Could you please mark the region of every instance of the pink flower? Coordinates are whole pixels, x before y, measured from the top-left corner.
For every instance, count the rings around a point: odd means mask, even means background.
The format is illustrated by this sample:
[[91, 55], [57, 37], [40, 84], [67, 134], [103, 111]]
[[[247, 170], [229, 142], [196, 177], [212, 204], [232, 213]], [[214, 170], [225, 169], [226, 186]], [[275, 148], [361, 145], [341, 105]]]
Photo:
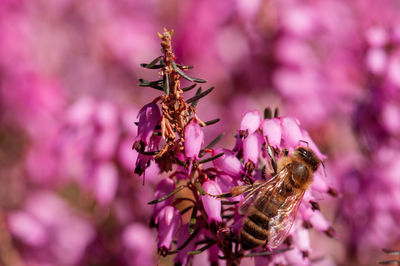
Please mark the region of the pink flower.
[[139, 112], [138, 116], [139, 120], [138, 129], [137, 141], [142, 140], [146, 145], [150, 143], [150, 140], [155, 130], [155, 128], [161, 121], [161, 114], [159, 108], [155, 103], [151, 102], [143, 107]]
[[312, 224], [313, 228], [321, 232], [326, 232], [330, 227], [330, 225], [323, 215], [318, 211], [314, 211], [309, 219], [310, 223]]
[[204, 134], [200, 126], [197, 122], [193, 121], [186, 126], [184, 133], [184, 140], [185, 154], [187, 158], [198, 158], [199, 153], [201, 149], [201, 147], [204, 142]]
[[10, 232], [23, 242], [28, 245], [33, 246], [41, 246], [47, 242], [49, 237], [45, 227], [36, 219], [28, 213], [24, 211], [16, 211], [9, 214], [8, 220], [9, 228]]
[[[175, 183], [172, 179], [168, 178], [163, 178], [160, 182], [157, 186], [157, 187], [154, 194], [154, 199], [157, 199], [171, 192], [175, 189]], [[155, 204], [153, 213], [152, 217], [155, 218], [164, 207], [169, 205], [172, 203], [173, 199], [172, 197], [168, 198], [168, 199]]]
[[252, 111], [247, 111], [243, 116], [240, 126], [240, 130], [244, 131], [248, 130], [248, 134], [252, 134], [253, 133], [257, 130], [260, 125], [261, 120], [260, 115], [260, 113], [256, 110]]
[[[221, 211], [221, 200], [207, 195], [203, 196], [202, 195], [202, 200], [204, 208], [208, 216], [208, 221], [211, 222], [211, 221], [222, 222]], [[217, 195], [222, 193], [221, 189], [215, 181], [210, 180], [204, 183], [203, 186], [204, 191], [212, 195]]]
[[282, 129], [282, 138], [285, 144], [285, 146], [292, 148], [297, 148], [295, 147], [299, 146], [299, 141], [302, 140], [302, 134], [297, 121], [293, 118], [289, 117], [285, 117], [281, 119]]
[[256, 165], [257, 165], [259, 156], [261, 149], [261, 147], [264, 141], [263, 138], [260, 133], [256, 132], [252, 134], [251, 134], [244, 139], [243, 144], [243, 157], [245, 162], [250, 161], [251, 161]]
[[171, 206], [167, 206], [161, 210], [156, 219], [156, 223], [158, 224], [158, 238], [159, 236], [158, 246], [160, 249], [165, 247], [168, 251], [171, 247], [171, 244], [173, 240], [175, 234], [181, 222], [180, 214], [178, 210]]
[[95, 173], [94, 178], [94, 189], [97, 200], [101, 205], [106, 205], [111, 203], [114, 199], [117, 190], [118, 184], [118, 171], [113, 163], [107, 162], [108, 163], [103, 163], [98, 166]]
[[366, 57], [366, 64], [369, 70], [373, 73], [379, 75], [384, 73], [386, 69], [388, 59], [387, 56], [386, 52], [381, 48], [373, 48], [368, 51]]
[[368, 43], [370, 45], [373, 47], [381, 47], [385, 45], [388, 42], [389, 38], [387, 31], [383, 28], [378, 26], [374, 26], [374, 27], [369, 28], [366, 32], [365, 36]]
[[276, 119], [265, 119], [262, 123], [261, 127], [263, 132], [263, 135], [267, 138], [268, 142], [269, 145], [273, 147], [277, 147], [279, 146], [281, 142], [282, 132], [280, 120], [275, 118]]
[[240, 177], [240, 176], [243, 171], [243, 166], [239, 159], [237, 158], [233, 152], [227, 149], [215, 149], [212, 154], [213, 156], [219, 154], [223, 152], [225, 154], [224, 155], [214, 160], [213, 161], [214, 166], [224, 173], [229, 175], [233, 177]]
[[122, 234], [122, 242], [126, 251], [125, 257], [128, 264], [132, 266], [137, 265], [149, 266], [154, 264], [153, 258], [155, 250], [155, 237], [150, 229], [146, 226], [142, 224], [138, 223], [132, 223], [125, 228]]

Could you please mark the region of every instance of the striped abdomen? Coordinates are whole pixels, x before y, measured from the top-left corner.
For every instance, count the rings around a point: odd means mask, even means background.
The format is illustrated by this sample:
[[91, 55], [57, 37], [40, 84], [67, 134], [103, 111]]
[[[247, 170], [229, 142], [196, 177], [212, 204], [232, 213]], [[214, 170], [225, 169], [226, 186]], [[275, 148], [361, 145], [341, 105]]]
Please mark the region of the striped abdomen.
[[285, 197], [281, 195], [277, 194], [273, 196], [271, 195], [265, 195], [258, 197], [254, 203], [249, 209], [247, 215], [244, 220], [242, 229], [240, 235], [240, 239], [242, 248], [246, 250], [254, 248], [258, 246], [264, 245], [267, 243], [269, 232], [269, 223], [270, 219], [277, 216], [279, 210], [285, 201]]

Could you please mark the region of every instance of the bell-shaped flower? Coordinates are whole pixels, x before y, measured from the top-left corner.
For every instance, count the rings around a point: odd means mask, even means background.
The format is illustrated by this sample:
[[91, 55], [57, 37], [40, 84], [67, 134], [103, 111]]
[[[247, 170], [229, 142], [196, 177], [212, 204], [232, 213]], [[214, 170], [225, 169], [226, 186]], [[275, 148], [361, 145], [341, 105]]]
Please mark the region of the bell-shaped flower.
[[248, 134], [252, 134], [253, 133], [259, 128], [261, 121], [260, 113], [256, 110], [252, 111], [248, 111], [242, 115], [244, 116], [243, 117], [241, 121], [240, 128], [241, 131], [248, 131]]
[[281, 141], [282, 134], [281, 123], [279, 119], [273, 118], [275, 119], [266, 119], [262, 122], [261, 126], [263, 133], [263, 134], [267, 139], [269, 145], [273, 147], [277, 147], [280, 145]]
[[[157, 199], [168, 194], [174, 190], [175, 188], [175, 181], [169, 178], [163, 178], [157, 186], [155, 190], [154, 197], [154, 199]], [[173, 202], [173, 197], [171, 197], [154, 205], [154, 209], [152, 217], [155, 218], [164, 207], [169, 205]]]
[[[222, 222], [221, 211], [221, 200], [207, 195], [201, 197], [203, 204], [204, 208], [208, 216], [208, 222], [214, 221], [218, 222]], [[211, 195], [217, 195], [222, 194], [222, 192], [220, 188], [216, 182], [211, 180], [209, 180], [203, 184], [203, 187], [204, 191]]]
[[263, 145], [264, 140], [260, 133], [256, 132], [252, 134], [251, 134], [244, 139], [243, 144], [243, 157], [245, 162], [250, 161], [251, 161], [256, 165], [257, 165], [259, 156], [261, 151], [262, 143]]
[[150, 143], [150, 140], [154, 132], [155, 128], [161, 121], [161, 113], [159, 108], [157, 104], [156, 104], [152, 102], [143, 107], [139, 112], [138, 116], [139, 120], [138, 128], [137, 141], [143, 141], [146, 145]]
[[315, 229], [321, 232], [326, 232], [330, 228], [330, 224], [329, 223], [321, 213], [322, 212], [316, 211], [314, 211], [309, 219], [310, 222], [314, 229]]
[[302, 140], [302, 134], [300, 128], [296, 119], [295, 119], [291, 117], [283, 117], [285, 118], [281, 118], [282, 132], [282, 138], [286, 147], [289, 148], [295, 148], [299, 146], [299, 141]]
[[307, 266], [310, 265], [310, 262], [308, 257], [304, 256], [304, 253], [300, 250], [296, 248], [293, 248], [293, 249], [286, 252], [285, 253], [284, 255], [286, 259], [287, 263], [286, 265]]
[[226, 174], [230, 175], [232, 177], [240, 177], [240, 176], [243, 171], [243, 166], [239, 159], [237, 158], [233, 152], [227, 149], [215, 149], [217, 150], [213, 150], [212, 154], [213, 156], [217, 155], [221, 153], [225, 153], [222, 156], [217, 158], [218, 159], [213, 160], [214, 167]]
[[197, 160], [202, 145], [204, 142], [204, 134], [200, 126], [196, 121], [193, 121], [186, 125], [184, 133], [184, 145], [186, 158], [196, 158]]
[[292, 236], [293, 240], [293, 244], [299, 249], [302, 251], [309, 251], [311, 248], [310, 237], [308, 229], [307, 229], [302, 226], [297, 226], [296, 225], [295, 230], [292, 230], [293, 232]]
[[156, 219], [156, 223], [158, 224], [158, 239], [159, 237], [158, 246], [160, 249], [165, 247], [168, 251], [171, 247], [171, 244], [173, 240], [175, 234], [181, 222], [180, 214], [178, 210], [171, 206], [167, 206], [161, 210]]

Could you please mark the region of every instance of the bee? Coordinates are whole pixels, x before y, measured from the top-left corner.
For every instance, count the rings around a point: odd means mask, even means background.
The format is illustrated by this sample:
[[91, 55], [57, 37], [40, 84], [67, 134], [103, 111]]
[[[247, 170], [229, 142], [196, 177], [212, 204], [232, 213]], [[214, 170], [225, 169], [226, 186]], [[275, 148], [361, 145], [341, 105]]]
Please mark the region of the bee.
[[[239, 213], [245, 216], [243, 222], [243, 226], [240, 231], [239, 240], [243, 249], [248, 250], [260, 246], [264, 246], [268, 245], [271, 248], [276, 248], [285, 240], [294, 222], [296, 215], [304, 194], [311, 184], [313, 179], [313, 174], [318, 168], [321, 161], [310, 148], [298, 147], [291, 155], [285, 156], [278, 162], [276, 174], [269, 180], [260, 184], [256, 183], [241, 193], [248, 192], [239, 207]], [[230, 194], [238, 194], [233, 191]]]

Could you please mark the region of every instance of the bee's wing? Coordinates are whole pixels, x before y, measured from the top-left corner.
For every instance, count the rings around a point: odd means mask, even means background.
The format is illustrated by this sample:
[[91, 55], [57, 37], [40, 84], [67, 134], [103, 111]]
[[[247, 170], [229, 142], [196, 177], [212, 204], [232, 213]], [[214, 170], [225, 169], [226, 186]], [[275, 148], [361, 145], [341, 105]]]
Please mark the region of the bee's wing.
[[246, 214], [248, 209], [254, 201], [259, 195], [261, 193], [270, 194], [275, 188], [281, 184], [283, 179], [287, 173], [288, 172], [286, 168], [284, 168], [276, 175], [264, 183], [255, 186], [255, 188], [248, 193], [240, 204], [239, 207], [239, 214], [244, 215]]
[[287, 197], [284, 204], [284, 208], [280, 209], [275, 217], [271, 218], [269, 222], [270, 236], [269, 234], [268, 244], [271, 248], [275, 248], [279, 246], [284, 241], [290, 230], [293, 224], [299, 207], [302, 201], [303, 196], [305, 191], [299, 193], [299, 194]]

